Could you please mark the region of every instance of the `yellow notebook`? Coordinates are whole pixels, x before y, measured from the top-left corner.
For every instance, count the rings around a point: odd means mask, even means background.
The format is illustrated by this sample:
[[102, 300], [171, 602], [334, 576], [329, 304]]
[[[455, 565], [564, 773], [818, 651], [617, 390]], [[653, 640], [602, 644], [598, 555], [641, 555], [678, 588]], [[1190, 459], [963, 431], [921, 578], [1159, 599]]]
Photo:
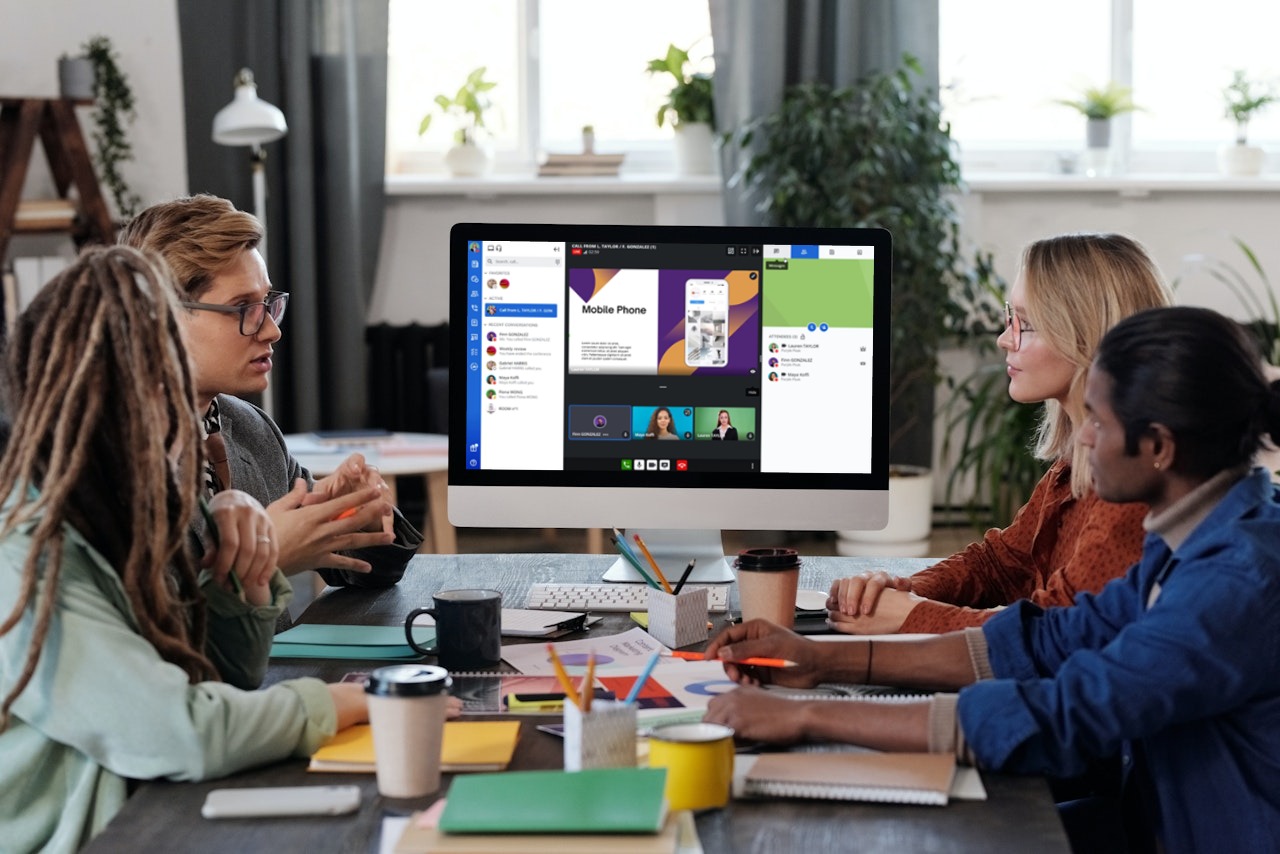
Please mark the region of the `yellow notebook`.
[[[513, 756], [520, 730], [520, 721], [451, 721], [444, 724], [441, 767], [445, 772], [500, 771], [506, 768]], [[371, 773], [375, 770], [375, 757], [371, 726], [367, 725], [354, 726], [339, 732], [312, 756], [308, 771]]]

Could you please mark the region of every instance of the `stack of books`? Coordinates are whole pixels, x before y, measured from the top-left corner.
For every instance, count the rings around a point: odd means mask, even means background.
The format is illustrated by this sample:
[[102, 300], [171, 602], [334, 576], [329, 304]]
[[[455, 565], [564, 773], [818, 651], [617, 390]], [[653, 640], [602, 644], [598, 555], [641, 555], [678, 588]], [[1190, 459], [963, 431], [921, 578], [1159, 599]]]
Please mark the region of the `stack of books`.
[[539, 167], [538, 176], [617, 176], [625, 154], [600, 154], [592, 153], [558, 154], [552, 153], [545, 156]]

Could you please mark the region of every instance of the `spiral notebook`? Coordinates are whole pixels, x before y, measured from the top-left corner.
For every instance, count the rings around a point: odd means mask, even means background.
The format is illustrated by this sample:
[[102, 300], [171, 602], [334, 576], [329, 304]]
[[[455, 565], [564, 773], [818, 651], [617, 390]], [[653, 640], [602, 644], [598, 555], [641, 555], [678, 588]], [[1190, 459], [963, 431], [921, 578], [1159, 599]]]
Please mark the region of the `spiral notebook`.
[[769, 753], [758, 756], [744, 779], [743, 795], [759, 797], [783, 797], [935, 805], [946, 805], [956, 768], [954, 755], [938, 753], [836, 753]]

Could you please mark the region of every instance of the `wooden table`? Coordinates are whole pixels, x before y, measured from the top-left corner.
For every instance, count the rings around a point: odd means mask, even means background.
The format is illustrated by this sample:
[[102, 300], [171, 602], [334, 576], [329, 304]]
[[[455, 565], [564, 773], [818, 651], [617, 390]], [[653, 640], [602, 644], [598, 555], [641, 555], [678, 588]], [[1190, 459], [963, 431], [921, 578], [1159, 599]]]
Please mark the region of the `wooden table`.
[[[379, 797], [373, 775], [307, 775], [304, 761], [289, 761], [209, 783], [189, 784], [155, 782], [143, 784], [105, 831], [86, 848], [87, 852], [181, 851], [185, 852], [248, 851], [377, 852], [382, 819], [425, 807], [434, 797], [404, 801]], [[697, 829], [705, 852], [863, 852], [1066, 852], [1070, 850], [1044, 779], [983, 773], [987, 802], [953, 802], [945, 807], [783, 800], [739, 802], [697, 815]], [[483, 586], [501, 591], [507, 605], [522, 605], [530, 583], [552, 581], [595, 581], [611, 563], [610, 557], [595, 555], [528, 554], [524, 555], [415, 556], [402, 582], [391, 590], [330, 589], [307, 609], [300, 622], [398, 625], [413, 607], [430, 604], [432, 592], [442, 589]], [[205, 821], [199, 809], [208, 790], [226, 786], [315, 785], [323, 783], [359, 784], [365, 796], [358, 814], [328, 818]], [[922, 560], [818, 557], [803, 560], [801, 588], [825, 589], [832, 580], [872, 566], [906, 574], [928, 563]], [[562, 742], [532, 728], [546, 716], [525, 719], [512, 770], [561, 767]], [[347, 672], [375, 667], [378, 662], [295, 660], [276, 660], [269, 670], [268, 683], [307, 674], [335, 680]], [[610, 615], [591, 632], [613, 634], [631, 626], [626, 615]], [[736, 605], [736, 589], [730, 593], [731, 606]]]
[[322, 477], [332, 473], [339, 464], [351, 454], [358, 452], [364, 455], [367, 461], [378, 468], [387, 482], [392, 502], [396, 503], [396, 478], [421, 475], [425, 483], [426, 516], [422, 531], [427, 539], [424, 550], [444, 554], [457, 553], [457, 537], [455, 528], [449, 522], [447, 511], [448, 437], [442, 434], [410, 433], [392, 433], [383, 438], [332, 438], [318, 439], [316, 433], [286, 434], [285, 440], [291, 455], [315, 476]]

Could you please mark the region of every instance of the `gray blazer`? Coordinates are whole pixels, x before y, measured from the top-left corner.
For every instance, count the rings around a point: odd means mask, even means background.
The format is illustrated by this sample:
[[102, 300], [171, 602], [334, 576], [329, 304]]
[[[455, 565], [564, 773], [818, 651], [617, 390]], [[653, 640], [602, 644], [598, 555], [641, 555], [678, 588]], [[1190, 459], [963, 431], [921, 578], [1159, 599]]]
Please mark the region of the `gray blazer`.
[[[228, 462], [234, 487], [251, 495], [265, 506], [287, 494], [297, 478], [304, 478], [310, 486], [315, 480], [289, 453], [280, 429], [260, 408], [233, 396], [218, 395], [221, 428], [228, 453]], [[423, 536], [396, 508], [394, 520], [395, 541], [391, 544], [351, 551], [350, 555], [369, 562], [372, 568], [368, 574], [336, 569], [319, 569], [326, 583], [334, 586], [389, 587], [400, 581], [409, 560], [423, 541]]]

